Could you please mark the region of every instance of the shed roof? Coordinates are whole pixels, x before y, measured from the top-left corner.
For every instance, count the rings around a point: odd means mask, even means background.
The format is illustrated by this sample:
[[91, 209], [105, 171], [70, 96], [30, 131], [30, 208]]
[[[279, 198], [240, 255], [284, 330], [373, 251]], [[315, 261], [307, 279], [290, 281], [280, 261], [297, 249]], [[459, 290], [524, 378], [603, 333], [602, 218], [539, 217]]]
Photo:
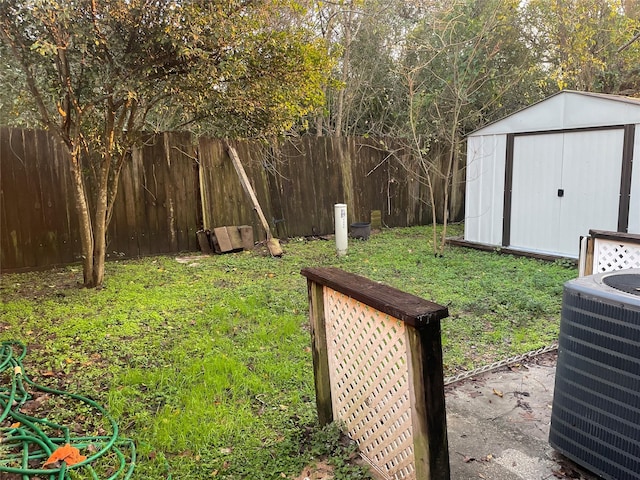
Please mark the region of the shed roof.
[[554, 130], [635, 124], [640, 124], [640, 98], [569, 90], [563, 90], [508, 116], [487, 125], [469, 134], [469, 137], [474, 136]]

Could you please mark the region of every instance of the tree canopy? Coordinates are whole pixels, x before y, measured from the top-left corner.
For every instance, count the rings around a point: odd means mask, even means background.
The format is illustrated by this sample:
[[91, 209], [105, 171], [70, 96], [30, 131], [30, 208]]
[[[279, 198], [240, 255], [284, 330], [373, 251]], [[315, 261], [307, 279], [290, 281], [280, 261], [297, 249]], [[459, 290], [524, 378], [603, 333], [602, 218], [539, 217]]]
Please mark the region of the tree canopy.
[[[38, 122], [49, 128], [59, 125], [63, 109], [70, 122], [102, 122], [102, 108], [111, 100], [115, 107], [135, 106], [134, 124], [146, 127], [176, 128], [195, 125], [224, 136], [253, 136], [278, 133], [289, 127], [300, 115], [315, 109], [322, 100], [319, 87], [326, 72], [328, 59], [309, 31], [292, 23], [282, 24], [273, 19], [283, 15], [296, 16], [295, 4], [284, 1], [106, 0], [5, 0], [0, 7], [1, 27], [6, 65], [3, 74], [14, 81], [7, 85], [15, 99], [11, 114], [33, 123]], [[37, 116], [29, 118], [24, 112], [35, 112]]]
[[[442, 93], [460, 80], [483, 79], [459, 99], [468, 106], [461, 131], [468, 132], [541, 99], [560, 89], [572, 89], [626, 95], [640, 95], [640, 0], [529, 0], [525, 2], [506, 0], [392, 0], [382, 1], [341, 0], [333, 2], [313, 1], [316, 11], [312, 24], [327, 40], [327, 49], [340, 55], [333, 72], [333, 83], [327, 82], [327, 101], [323, 121], [310, 124], [322, 126], [318, 134], [387, 135], [410, 129], [409, 100], [410, 92], [406, 80], [406, 73], [428, 61], [433, 80], [425, 83], [423, 105], [441, 112], [445, 109]], [[434, 135], [433, 123], [423, 118], [424, 134]]]
[[1, 76], [9, 81], [3, 94], [3, 114], [19, 123], [41, 126], [55, 134], [69, 150], [73, 173], [76, 209], [80, 219], [86, 286], [102, 284], [106, 233], [118, 187], [118, 177], [123, 163], [143, 132], [148, 130], [187, 129], [229, 137], [252, 137], [278, 134], [291, 127], [297, 119], [321, 106], [323, 99], [321, 87], [330, 65], [329, 58], [310, 32], [294, 20], [305, 13], [296, 3], [283, 0], [5, 0], [0, 4]]

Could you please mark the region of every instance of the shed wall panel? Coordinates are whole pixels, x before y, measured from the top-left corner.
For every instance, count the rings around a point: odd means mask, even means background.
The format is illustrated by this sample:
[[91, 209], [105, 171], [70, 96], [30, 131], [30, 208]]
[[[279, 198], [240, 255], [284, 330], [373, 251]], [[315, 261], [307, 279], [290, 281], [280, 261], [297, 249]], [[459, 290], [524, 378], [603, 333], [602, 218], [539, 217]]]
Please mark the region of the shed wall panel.
[[621, 125], [638, 121], [640, 114], [640, 102], [636, 105], [608, 99], [595, 97], [586, 96], [579, 93], [571, 93], [563, 96], [565, 99], [563, 114], [563, 128], [583, 128], [597, 126], [606, 126]]
[[503, 201], [506, 145], [506, 135], [489, 135], [480, 137], [469, 138], [467, 168], [467, 189], [465, 205], [465, 240], [475, 242], [498, 245], [501, 241], [502, 231]]
[[563, 134], [548, 134], [550, 135], [518, 136], [514, 140], [511, 228], [511, 236], [510, 247], [543, 252], [554, 252], [558, 245], [557, 229], [560, 222], [561, 199], [557, 194], [557, 190], [561, 188], [563, 139]]
[[579, 237], [588, 235], [590, 229], [617, 231], [624, 134], [622, 129], [601, 131], [568, 133], [564, 135], [564, 142], [562, 184], [565, 193], [561, 200], [561, 220], [558, 233], [558, 252], [570, 256], [577, 257], [579, 252]]
[[636, 103], [611, 99], [594, 96], [580, 92], [567, 92], [558, 93], [541, 102], [532, 105], [503, 119], [488, 125], [470, 134], [470, 137], [498, 134], [531, 132], [600, 126], [620, 125], [632, 123], [637, 123], [640, 118], [640, 102]]
[[564, 107], [565, 101], [562, 95], [556, 95], [540, 103], [535, 104], [470, 134], [470, 138], [477, 136], [481, 136], [497, 134], [516, 133], [537, 131], [556, 130], [562, 129], [564, 124]]

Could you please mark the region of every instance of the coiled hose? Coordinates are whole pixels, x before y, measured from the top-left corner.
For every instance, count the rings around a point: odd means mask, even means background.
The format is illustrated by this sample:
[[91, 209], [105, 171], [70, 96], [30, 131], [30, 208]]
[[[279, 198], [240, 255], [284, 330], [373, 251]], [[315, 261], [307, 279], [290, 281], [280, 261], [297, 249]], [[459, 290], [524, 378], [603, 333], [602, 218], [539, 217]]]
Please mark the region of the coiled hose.
[[[107, 480], [128, 480], [134, 472], [136, 457], [136, 449], [133, 440], [119, 437], [118, 425], [113, 417], [100, 405], [87, 397], [62, 391], [36, 384], [25, 374], [22, 361], [26, 355], [26, 346], [16, 340], [1, 343], [0, 352], [0, 378], [5, 383], [0, 385], [0, 478], [3, 471], [23, 480], [28, 480], [36, 476], [53, 480], [70, 480], [72, 471], [83, 471], [89, 474], [91, 479], [99, 480], [95, 466], [100, 461], [108, 461], [109, 467], [101, 466], [99, 470], [107, 472]], [[110, 425], [112, 431], [111, 435], [88, 436], [78, 436], [72, 435], [69, 428], [46, 419], [36, 418], [20, 410], [33, 396], [31, 392], [37, 391], [59, 396], [86, 404], [98, 415], [105, 419]], [[67, 443], [85, 453], [87, 458], [73, 465], [67, 465], [64, 460], [50, 468], [42, 468], [44, 464], [54, 451]], [[46, 432], [59, 435], [50, 437]]]

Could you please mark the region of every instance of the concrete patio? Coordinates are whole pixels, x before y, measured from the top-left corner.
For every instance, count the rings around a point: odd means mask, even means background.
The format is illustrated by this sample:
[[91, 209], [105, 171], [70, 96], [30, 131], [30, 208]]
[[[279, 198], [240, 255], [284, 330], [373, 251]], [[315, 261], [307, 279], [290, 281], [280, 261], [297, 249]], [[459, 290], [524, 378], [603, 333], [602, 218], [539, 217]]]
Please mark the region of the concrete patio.
[[446, 387], [447, 420], [451, 476], [452, 480], [488, 479], [495, 480], [518, 480], [569, 479], [593, 480], [600, 478], [584, 470], [554, 450], [549, 444], [548, 439], [555, 376], [556, 352], [551, 352], [536, 357], [525, 362], [482, 374]]

